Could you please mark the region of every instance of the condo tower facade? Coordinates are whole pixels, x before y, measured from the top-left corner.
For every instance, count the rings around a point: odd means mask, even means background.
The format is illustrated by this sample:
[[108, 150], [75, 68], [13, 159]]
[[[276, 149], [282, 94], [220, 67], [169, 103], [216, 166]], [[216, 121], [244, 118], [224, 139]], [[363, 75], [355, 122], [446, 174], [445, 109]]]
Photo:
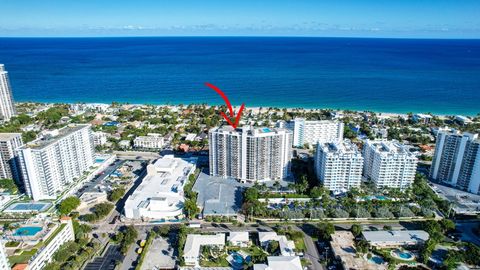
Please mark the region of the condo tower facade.
[[55, 199], [65, 188], [86, 171], [94, 164], [94, 148], [91, 128], [90, 125], [77, 125], [65, 127], [23, 146], [17, 151], [18, 155], [18, 166], [21, 172], [21, 177], [24, 183], [27, 194], [35, 200], [50, 199]]
[[430, 172], [430, 177], [434, 180], [453, 186], [459, 189], [478, 194], [480, 190], [480, 141], [477, 134], [465, 133], [461, 133], [457, 131], [440, 130], [437, 136], [435, 151]]
[[280, 180], [288, 177], [290, 170], [292, 134], [289, 130], [278, 128], [273, 129], [244, 126], [245, 127], [235, 129], [229, 126], [212, 128], [209, 132], [209, 150], [210, 172], [211, 176], [230, 177], [243, 181], [253, 182], [257, 181]]

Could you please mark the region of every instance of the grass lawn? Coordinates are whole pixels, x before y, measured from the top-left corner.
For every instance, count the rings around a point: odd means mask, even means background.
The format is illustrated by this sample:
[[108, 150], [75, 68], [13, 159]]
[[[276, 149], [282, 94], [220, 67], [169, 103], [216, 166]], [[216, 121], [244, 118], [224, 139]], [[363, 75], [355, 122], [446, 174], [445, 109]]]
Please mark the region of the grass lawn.
[[38, 249], [30, 249], [32, 250], [24, 251], [19, 255], [15, 255], [8, 257], [9, 261], [11, 265], [14, 265], [18, 263], [27, 263], [32, 256], [36, 254], [37, 250]]
[[295, 244], [296, 249], [303, 252], [307, 249], [306, 248], [303, 237], [301, 238], [297, 238], [293, 239], [293, 240]]
[[200, 262], [200, 266], [205, 267], [228, 267], [230, 266], [227, 260], [226, 259], [227, 255], [225, 254], [218, 258], [214, 259], [215, 258], [201, 259]]
[[265, 253], [265, 251], [261, 248], [257, 246], [253, 245], [251, 246], [246, 248], [242, 248], [241, 250], [247, 253], [252, 256], [257, 256]]

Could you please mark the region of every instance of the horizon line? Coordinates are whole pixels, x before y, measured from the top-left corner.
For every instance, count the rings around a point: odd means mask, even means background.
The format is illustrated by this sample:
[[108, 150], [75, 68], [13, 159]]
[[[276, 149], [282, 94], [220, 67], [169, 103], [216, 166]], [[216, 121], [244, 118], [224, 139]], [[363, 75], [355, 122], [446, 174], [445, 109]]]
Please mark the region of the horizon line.
[[63, 39], [74, 39], [89, 38], [93, 39], [100, 38], [304, 38], [347, 39], [398, 39], [421, 40], [480, 40], [480, 37], [392, 37], [350, 36], [325, 36], [303, 35], [124, 35], [126, 36], [118, 35], [92, 36], [86, 35], [84, 36], [0, 36], [1, 39], [17, 38], [20, 39], [56, 39], [54, 38]]

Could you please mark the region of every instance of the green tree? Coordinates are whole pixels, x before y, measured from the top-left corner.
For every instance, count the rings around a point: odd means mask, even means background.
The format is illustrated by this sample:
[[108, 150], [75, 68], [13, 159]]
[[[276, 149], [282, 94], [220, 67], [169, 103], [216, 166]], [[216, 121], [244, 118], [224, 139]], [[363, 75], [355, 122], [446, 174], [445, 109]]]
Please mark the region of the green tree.
[[320, 198], [323, 194], [324, 192], [322, 188], [318, 186], [316, 186], [311, 189], [310, 188], [310, 193], [309, 193], [311, 198]]
[[184, 211], [187, 217], [191, 219], [192, 218], [196, 216], [199, 212], [199, 209], [194, 199], [186, 199], [184, 203]]
[[270, 254], [274, 254], [278, 251], [279, 247], [279, 242], [277, 241], [270, 241], [268, 244], [268, 251]]
[[80, 200], [79, 198], [74, 196], [69, 196], [71, 197], [68, 197], [62, 201], [57, 205], [57, 208], [60, 214], [64, 215], [68, 215], [71, 211], [75, 210], [80, 204]]
[[335, 233], [335, 228], [333, 224], [331, 223], [325, 222], [321, 222], [317, 224], [317, 230], [319, 238], [323, 240], [330, 240], [330, 236], [334, 233]]
[[247, 188], [245, 192], [244, 193], [244, 200], [247, 202], [252, 202], [257, 200], [259, 196], [259, 193], [257, 189], [255, 188]]
[[108, 200], [112, 202], [116, 202], [122, 198], [123, 197], [125, 193], [125, 189], [121, 187], [117, 188], [116, 188], [111, 191], [108, 196]]
[[18, 193], [18, 188], [13, 179], [0, 179], [0, 189], [4, 189], [8, 191], [10, 194], [14, 194]]
[[353, 224], [351, 228], [351, 230], [352, 234], [356, 237], [360, 236], [362, 232], [362, 227], [358, 224]]

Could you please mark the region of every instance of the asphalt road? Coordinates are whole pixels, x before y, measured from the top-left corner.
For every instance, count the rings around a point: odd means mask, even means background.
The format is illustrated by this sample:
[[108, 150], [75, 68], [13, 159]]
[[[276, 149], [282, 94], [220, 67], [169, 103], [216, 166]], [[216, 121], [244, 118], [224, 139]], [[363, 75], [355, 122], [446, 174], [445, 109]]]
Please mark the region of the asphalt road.
[[308, 267], [308, 269], [315, 270], [321, 270], [325, 269], [323, 265], [319, 262], [320, 256], [318, 249], [316, 244], [312, 238], [309, 234], [305, 232], [305, 228], [295, 227], [294, 228], [302, 232], [304, 236], [304, 241], [306, 249], [306, 252], [304, 253], [304, 257], [310, 261], [311, 263]]
[[143, 240], [147, 238], [147, 229], [143, 229], [145, 230], [139, 230], [138, 232], [138, 236], [134, 244], [131, 245], [126, 255], [120, 268], [118, 269], [123, 270], [135, 270], [136, 264], [136, 262], [139, 256], [136, 252], [138, 248], [140, 248], [139, 244], [141, 240]]

